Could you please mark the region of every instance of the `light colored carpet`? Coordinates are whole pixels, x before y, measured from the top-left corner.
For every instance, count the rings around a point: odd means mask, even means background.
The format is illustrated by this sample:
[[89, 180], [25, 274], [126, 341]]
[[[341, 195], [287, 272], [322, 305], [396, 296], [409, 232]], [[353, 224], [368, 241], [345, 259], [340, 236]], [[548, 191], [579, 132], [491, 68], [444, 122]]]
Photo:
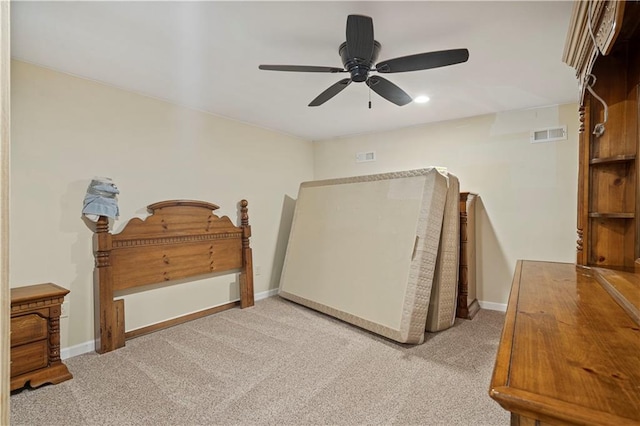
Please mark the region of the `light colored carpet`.
[[75, 378], [58, 385], [18, 392], [11, 396], [11, 425], [286, 425], [318, 424], [343, 425], [375, 424], [420, 425], [509, 425], [509, 414], [487, 395], [504, 314], [482, 309], [472, 321], [457, 320], [453, 328], [437, 333], [428, 333], [424, 344], [415, 346], [396, 343], [277, 297], [257, 302], [255, 307], [243, 310], [234, 309], [128, 341], [125, 348], [104, 355], [86, 354], [65, 361]]

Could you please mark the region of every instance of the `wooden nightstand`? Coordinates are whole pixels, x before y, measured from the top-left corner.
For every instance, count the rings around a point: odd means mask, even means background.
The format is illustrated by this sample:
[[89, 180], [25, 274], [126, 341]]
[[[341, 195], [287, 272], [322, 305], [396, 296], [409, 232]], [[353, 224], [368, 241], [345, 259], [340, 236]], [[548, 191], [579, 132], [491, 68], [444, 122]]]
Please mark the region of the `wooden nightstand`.
[[72, 378], [67, 368], [60, 359], [60, 333], [59, 320], [61, 312], [61, 305], [68, 290], [54, 284], [47, 283], [11, 289], [11, 382], [10, 387], [12, 391], [23, 387], [29, 383], [31, 387], [37, 387], [47, 383], [56, 384]]

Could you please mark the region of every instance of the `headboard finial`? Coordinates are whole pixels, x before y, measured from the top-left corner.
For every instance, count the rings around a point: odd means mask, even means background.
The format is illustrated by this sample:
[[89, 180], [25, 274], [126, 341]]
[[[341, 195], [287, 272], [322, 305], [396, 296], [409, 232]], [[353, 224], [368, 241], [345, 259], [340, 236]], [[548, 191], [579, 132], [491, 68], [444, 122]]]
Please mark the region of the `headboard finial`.
[[249, 219], [248, 214], [248, 210], [247, 205], [248, 207], [248, 202], [246, 199], [242, 199], [240, 203], [241, 209], [241, 225], [244, 226], [248, 226], [249, 222], [248, 221]]

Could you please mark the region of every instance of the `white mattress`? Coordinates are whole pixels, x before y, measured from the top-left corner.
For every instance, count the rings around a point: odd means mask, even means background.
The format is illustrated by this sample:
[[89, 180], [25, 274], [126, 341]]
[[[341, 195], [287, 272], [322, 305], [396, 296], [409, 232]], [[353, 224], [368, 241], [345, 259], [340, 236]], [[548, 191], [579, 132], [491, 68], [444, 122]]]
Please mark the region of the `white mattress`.
[[280, 296], [403, 343], [422, 343], [436, 265], [447, 192], [447, 178], [434, 168], [302, 183], [300, 187], [280, 284]]
[[454, 174], [447, 173], [448, 188], [437, 260], [429, 306], [426, 327], [426, 331], [433, 332], [444, 330], [452, 326], [455, 320], [457, 303], [460, 245], [459, 180]]

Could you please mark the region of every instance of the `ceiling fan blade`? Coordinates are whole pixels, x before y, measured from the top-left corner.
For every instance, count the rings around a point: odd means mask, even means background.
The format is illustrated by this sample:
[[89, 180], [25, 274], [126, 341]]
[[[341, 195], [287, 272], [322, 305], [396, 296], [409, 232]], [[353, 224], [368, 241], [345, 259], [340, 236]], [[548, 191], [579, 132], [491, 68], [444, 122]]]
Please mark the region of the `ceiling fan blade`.
[[259, 65], [259, 70], [285, 71], [300, 72], [308, 72], [329, 73], [333, 73], [346, 72], [343, 68], [316, 66], [290, 65]]
[[342, 80], [341, 80], [331, 86], [315, 98], [308, 106], [312, 107], [321, 105], [326, 102], [346, 88], [351, 82], [351, 79], [347, 78]]
[[376, 71], [382, 73], [395, 73], [429, 69], [466, 62], [469, 57], [469, 53], [467, 49], [454, 49], [450, 50], [438, 51], [418, 54], [396, 58], [380, 62], [376, 66]]
[[365, 83], [375, 92], [382, 97], [399, 106], [405, 105], [411, 102], [412, 98], [405, 92], [397, 86], [389, 81], [379, 76], [371, 76]]
[[368, 65], [372, 57], [374, 46], [374, 41], [373, 22], [371, 17], [359, 15], [349, 15], [347, 20], [346, 33], [346, 45], [349, 56], [357, 61]]

